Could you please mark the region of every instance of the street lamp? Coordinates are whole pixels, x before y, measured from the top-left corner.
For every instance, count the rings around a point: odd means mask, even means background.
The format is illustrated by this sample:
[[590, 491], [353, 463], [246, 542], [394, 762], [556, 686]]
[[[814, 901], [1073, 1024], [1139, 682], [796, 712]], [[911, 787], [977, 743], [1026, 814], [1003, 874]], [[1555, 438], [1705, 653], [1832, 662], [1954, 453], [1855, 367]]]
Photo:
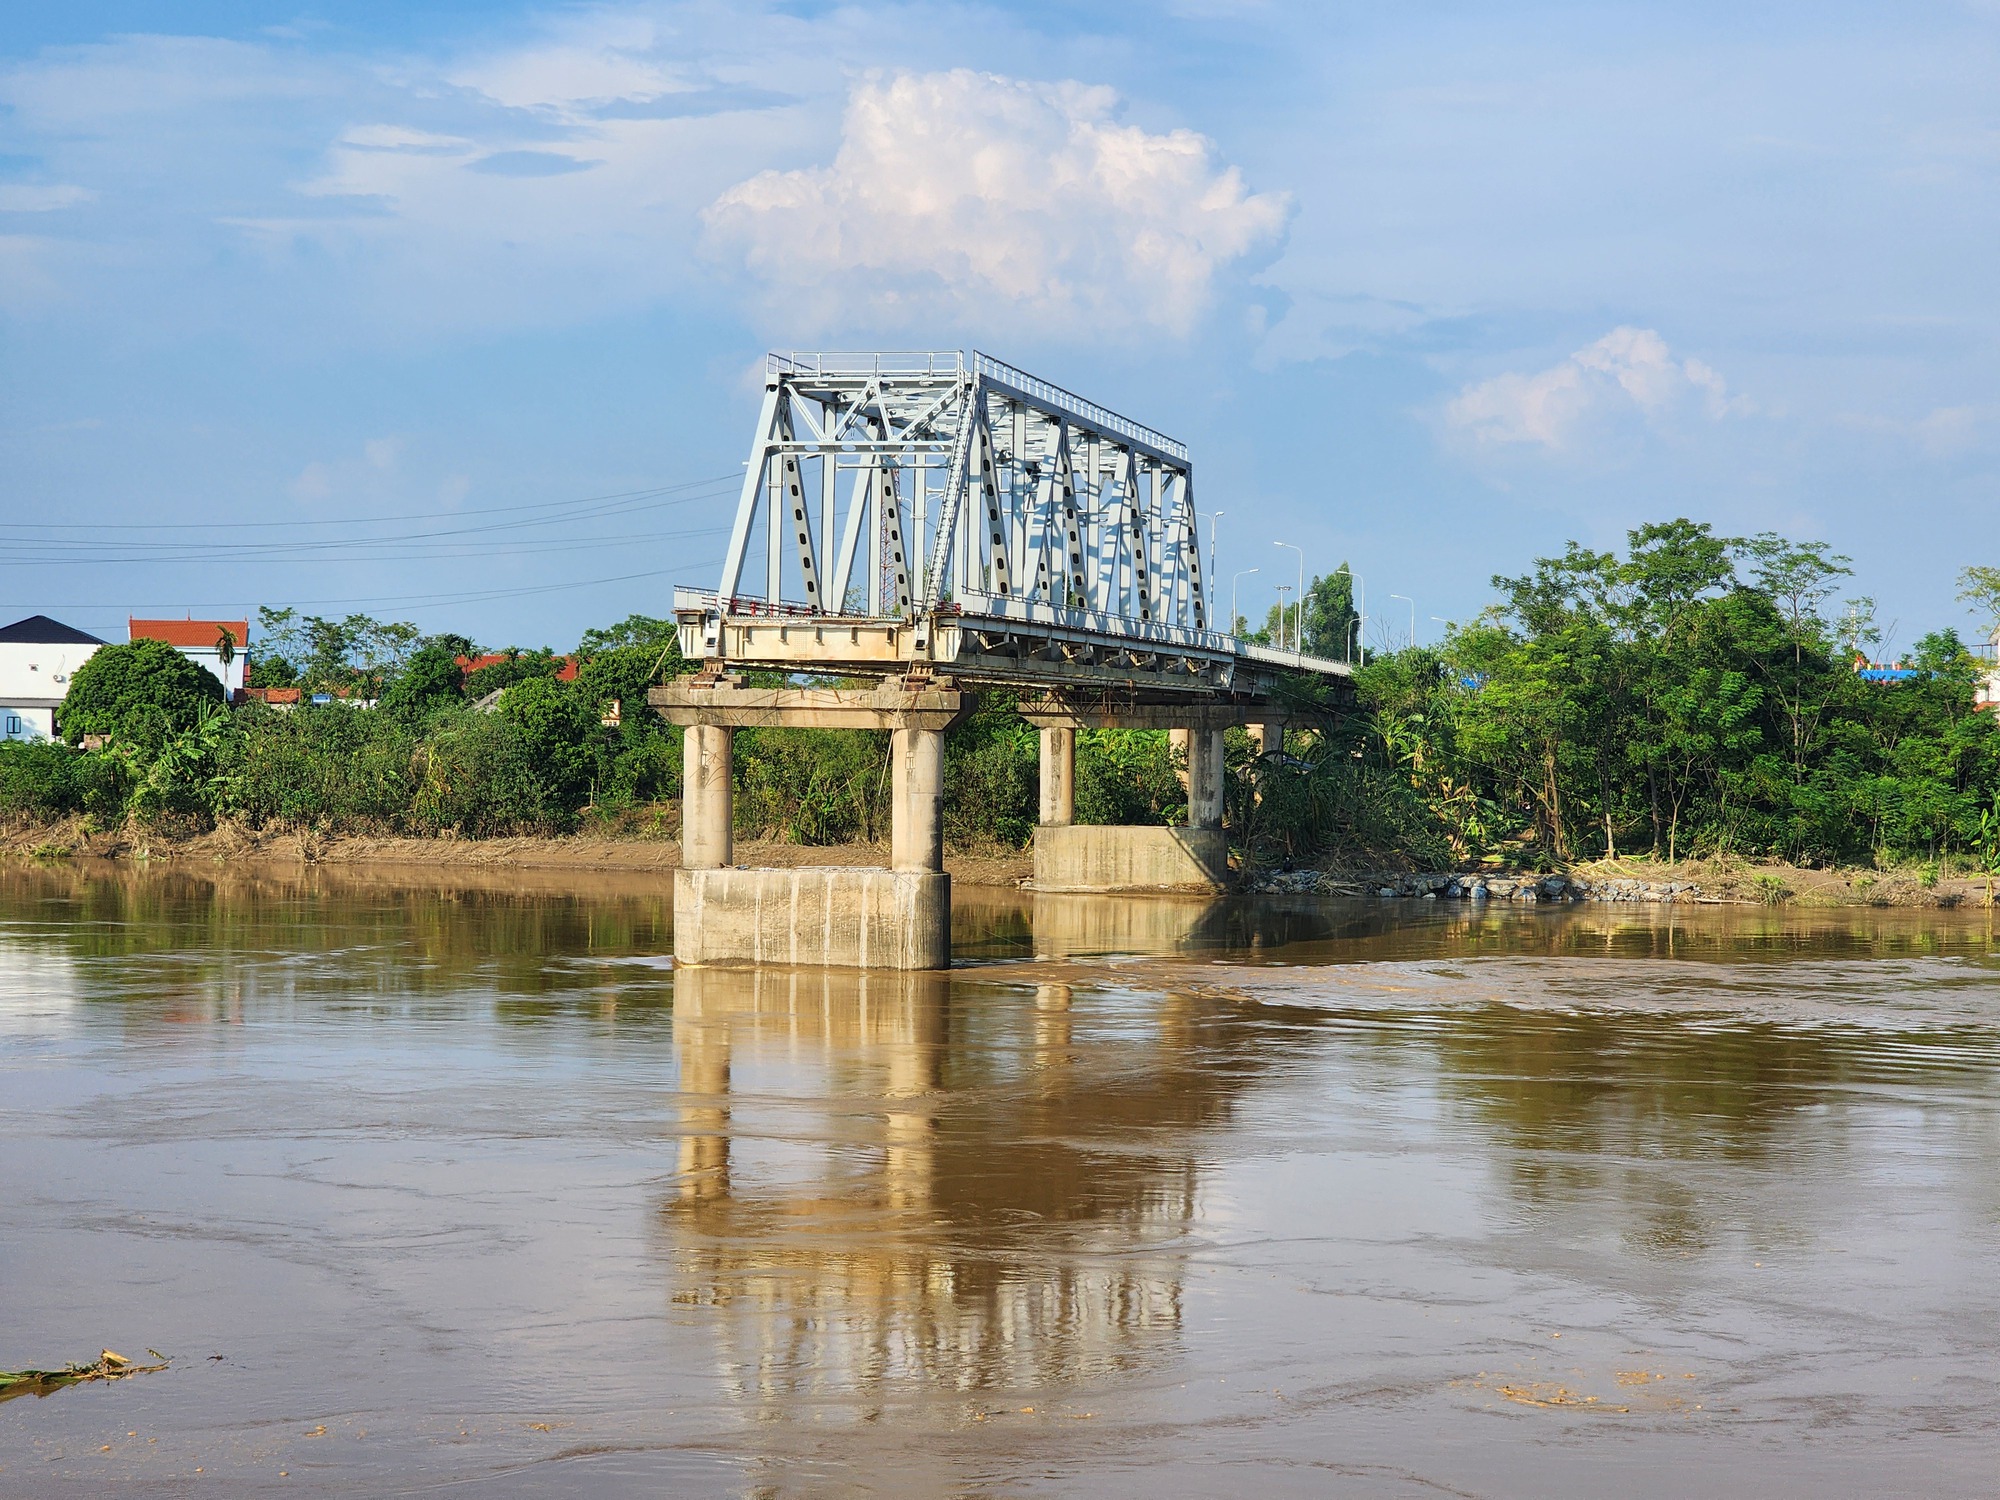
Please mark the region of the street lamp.
[[[1295, 653], [1302, 657], [1302, 622], [1305, 593], [1303, 578], [1303, 549], [1293, 544], [1275, 541], [1274, 546], [1291, 549], [1298, 553], [1299, 560], [1298, 587], [1298, 615], [1295, 619], [1294, 638]], [[1282, 609], [1279, 620], [1282, 628]]]
[[1285, 597], [1292, 592], [1292, 586], [1281, 584], [1276, 586], [1276, 592], [1278, 596], [1279, 637], [1276, 649], [1283, 650], [1283, 623], [1287, 606]]
[[1410, 605], [1410, 616], [1409, 645], [1414, 648], [1414, 629], [1415, 617], [1413, 600], [1406, 596], [1391, 594], [1390, 598], [1402, 600]]
[[1237, 613], [1237, 583], [1241, 577], [1259, 573], [1259, 568], [1252, 568], [1236, 572], [1232, 577], [1231, 600], [1231, 607], [1229, 627], [1229, 634], [1234, 635], [1236, 631], [1239, 617]]
[[1210, 558], [1208, 575], [1211, 579], [1219, 577], [1217, 558], [1216, 529], [1218, 520], [1227, 512], [1219, 510], [1210, 515]]
[[[1356, 602], [1352, 606], [1358, 618], [1358, 624], [1364, 631], [1366, 618], [1365, 607], [1365, 586], [1360, 575], [1354, 573], [1349, 565], [1343, 564], [1334, 572], [1345, 573], [1349, 576], [1356, 591], [1354, 598]], [[1343, 639], [1344, 658], [1351, 666], [1352, 662], [1351, 643]], [[1365, 637], [1357, 630], [1356, 635], [1362, 640], [1363, 662], [1365, 666]]]

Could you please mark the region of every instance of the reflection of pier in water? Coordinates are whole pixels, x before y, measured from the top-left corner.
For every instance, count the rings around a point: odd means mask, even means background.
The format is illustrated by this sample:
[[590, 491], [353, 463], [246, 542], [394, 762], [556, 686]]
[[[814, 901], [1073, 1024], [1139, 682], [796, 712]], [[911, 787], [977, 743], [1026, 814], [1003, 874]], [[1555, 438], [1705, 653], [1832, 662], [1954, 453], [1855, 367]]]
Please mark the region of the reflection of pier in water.
[[1110, 955], [1169, 955], [1186, 952], [1230, 951], [1248, 954], [1296, 943], [1328, 941], [1356, 923], [1356, 915], [1311, 898], [1230, 897], [1145, 893], [1106, 895], [1008, 891], [967, 887], [954, 892], [954, 950], [963, 958], [1027, 957], [1064, 958]]
[[[1215, 1067], [1215, 1048], [1248, 1054], [1253, 1040], [1192, 1001], [1166, 996], [1155, 1002], [1149, 1027], [1100, 1028], [1078, 1046], [1069, 985], [1005, 988], [953, 975], [771, 970], [682, 970], [676, 977], [674, 1028], [682, 1085], [680, 1181], [661, 1212], [677, 1301], [721, 1312], [731, 1385], [747, 1398], [773, 1403], [806, 1396], [888, 1398], [899, 1387], [984, 1392], [1025, 1389], [1152, 1363], [1178, 1341], [1184, 1271], [1180, 1242], [1196, 1212], [1199, 1131], [1222, 1121], [1255, 1069]], [[802, 1129], [782, 1122], [797, 1104], [784, 1085], [803, 1066], [831, 1116]]]

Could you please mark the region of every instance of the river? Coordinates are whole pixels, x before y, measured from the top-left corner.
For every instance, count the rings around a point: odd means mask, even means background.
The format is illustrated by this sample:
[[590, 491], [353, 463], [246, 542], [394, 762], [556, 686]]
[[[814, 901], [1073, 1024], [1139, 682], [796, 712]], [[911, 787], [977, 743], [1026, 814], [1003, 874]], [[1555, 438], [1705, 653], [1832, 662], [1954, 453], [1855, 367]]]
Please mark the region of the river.
[[949, 975], [672, 971], [670, 893], [653, 876], [0, 866], [0, 1367], [160, 1350], [167, 1370], [0, 1402], [0, 1494], [727, 1496], [1964, 1496], [1993, 1494], [2000, 1469], [2000, 950], [1990, 912], [1493, 908], [1426, 902], [1049, 897], [960, 889]]

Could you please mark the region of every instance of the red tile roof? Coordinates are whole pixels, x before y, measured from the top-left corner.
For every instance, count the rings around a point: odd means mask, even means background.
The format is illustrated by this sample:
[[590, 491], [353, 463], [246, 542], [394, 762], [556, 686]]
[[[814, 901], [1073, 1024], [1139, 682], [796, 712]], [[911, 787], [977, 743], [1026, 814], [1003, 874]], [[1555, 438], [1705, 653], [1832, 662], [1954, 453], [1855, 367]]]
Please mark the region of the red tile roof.
[[186, 619], [144, 620], [133, 618], [128, 621], [129, 638], [133, 640], [146, 639], [158, 640], [180, 649], [215, 649], [224, 630], [229, 630], [239, 653], [248, 644], [249, 636], [247, 620], [227, 621]]
[[[455, 658], [463, 676], [468, 676], [475, 672], [510, 660], [506, 653], [488, 653], [473, 657], [459, 656]], [[561, 658], [562, 664], [555, 675], [557, 680], [566, 682], [575, 680], [578, 674], [578, 661], [573, 655]]]
[[269, 688], [254, 687], [244, 690], [248, 698], [264, 701], [269, 704], [296, 704], [301, 701], [302, 691], [296, 687], [275, 687]]

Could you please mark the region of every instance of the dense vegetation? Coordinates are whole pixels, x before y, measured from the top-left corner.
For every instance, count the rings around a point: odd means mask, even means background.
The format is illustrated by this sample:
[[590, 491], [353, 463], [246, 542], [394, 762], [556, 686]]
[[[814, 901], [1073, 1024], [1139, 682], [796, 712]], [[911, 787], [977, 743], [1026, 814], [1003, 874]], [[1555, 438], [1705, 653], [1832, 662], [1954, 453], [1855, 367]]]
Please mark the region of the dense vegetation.
[[[1678, 520], [1633, 531], [1623, 556], [1575, 547], [1495, 583], [1500, 602], [1439, 645], [1376, 655], [1357, 670], [1357, 704], [1316, 704], [1301, 680], [1300, 708], [1321, 708], [1320, 727], [1291, 733], [1283, 754], [1259, 755], [1243, 731], [1229, 733], [1228, 817], [1241, 842], [1271, 857], [1542, 864], [1634, 852], [1669, 858], [1722, 852], [1822, 863], [2000, 857], [2000, 717], [1972, 707], [1979, 663], [1949, 629], [1922, 638], [1899, 681], [1864, 681], [1853, 663], [1880, 644], [1866, 599], [1828, 610], [1848, 563], [1819, 545], [1724, 537]], [[335, 702], [280, 712], [257, 702], [224, 709], [212, 678], [156, 642], [104, 648], [78, 673], [61, 718], [73, 745], [0, 746], [0, 813], [33, 819], [236, 821], [255, 827], [477, 836], [596, 827], [671, 832], [680, 777], [680, 735], [644, 707], [646, 687], [684, 671], [669, 622], [637, 616], [582, 637], [571, 682], [554, 652], [512, 650], [466, 677], [471, 641], [356, 616], [334, 621], [264, 610], [253, 681], [331, 694]], [[812, 845], [888, 836], [887, 736], [769, 728], [738, 732], [738, 830]], [[948, 738], [946, 835], [955, 845], [1024, 844], [1036, 818], [1036, 737], [1003, 695], [992, 695]], [[1084, 822], [1171, 822], [1184, 815], [1185, 797], [1163, 733], [1088, 730], [1078, 736], [1077, 815]], [[1360, 626], [1345, 566], [1309, 586], [1304, 603], [1256, 634], [1326, 656], [1360, 658]], [[2000, 616], [2000, 570], [1970, 568], [1962, 581], [1974, 606]]]
[[[1495, 577], [1500, 602], [1438, 646], [1377, 656], [1358, 675], [1363, 712], [1334, 732], [1307, 738], [1302, 763], [1253, 769], [1270, 794], [1256, 814], [1265, 836], [1296, 852], [1332, 846], [1398, 848], [1427, 864], [1498, 856], [1553, 862], [1637, 852], [1666, 858], [1723, 853], [1823, 864], [1969, 856], [1991, 863], [2000, 834], [2000, 719], [1973, 706], [1983, 667], [1948, 628], [1922, 637], [1897, 681], [1867, 681], [1855, 665], [1881, 643], [1867, 598], [1827, 610], [1849, 565], [1822, 545], [1719, 537], [1706, 526], [1680, 520], [1633, 530], [1624, 556], [1572, 546], [1517, 577]], [[1989, 616], [2000, 615], [2000, 578], [1992, 569], [1967, 569], [1964, 597]]]

